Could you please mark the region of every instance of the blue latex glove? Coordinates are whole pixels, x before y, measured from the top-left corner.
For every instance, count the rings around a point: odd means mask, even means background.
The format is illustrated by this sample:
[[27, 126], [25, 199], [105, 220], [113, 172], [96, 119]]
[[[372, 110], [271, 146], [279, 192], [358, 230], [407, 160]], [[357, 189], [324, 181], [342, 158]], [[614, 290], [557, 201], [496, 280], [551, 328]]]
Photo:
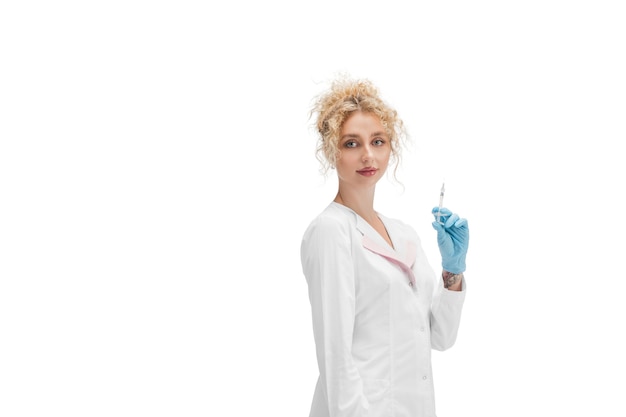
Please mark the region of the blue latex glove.
[[[442, 266], [445, 271], [451, 272], [457, 274], [464, 272], [466, 267], [465, 263], [469, 240], [469, 230], [467, 220], [458, 216], [446, 208], [441, 208], [441, 212], [438, 207], [434, 207], [431, 213], [435, 216], [435, 220], [432, 224], [437, 233], [437, 240], [442, 259]], [[441, 223], [437, 222], [437, 215], [440, 214], [439, 220]]]

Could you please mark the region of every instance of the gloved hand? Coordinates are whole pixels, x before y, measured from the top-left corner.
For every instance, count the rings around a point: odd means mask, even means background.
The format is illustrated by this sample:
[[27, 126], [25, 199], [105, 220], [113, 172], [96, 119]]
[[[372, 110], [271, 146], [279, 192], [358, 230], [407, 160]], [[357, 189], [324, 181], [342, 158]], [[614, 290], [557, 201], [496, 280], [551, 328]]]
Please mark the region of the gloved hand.
[[[441, 208], [441, 212], [438, 207], [434, 207], [431, 213], [435, 216], [435, 220], [432, 224], [437, 233], [437, 240], [442, 259], [442, 266], [444, 270], [456, 274], [464, 272], [466, 267], [465, 263], [469, 240], [469, 232], [467, 220], [458, 216], [446, 208]], [[437, 215], [440, 215], [439, 219], [441, 223], [437, 222]]]

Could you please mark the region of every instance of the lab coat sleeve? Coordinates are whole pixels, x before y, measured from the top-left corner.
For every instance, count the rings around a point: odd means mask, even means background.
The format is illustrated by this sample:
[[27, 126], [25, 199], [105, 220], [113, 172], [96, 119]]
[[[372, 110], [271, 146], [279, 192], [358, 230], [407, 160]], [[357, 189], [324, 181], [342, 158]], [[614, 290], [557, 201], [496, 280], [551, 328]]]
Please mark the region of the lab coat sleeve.
[[445, 350], [453, 346], [456, 340], [460, 322], [462, 309], [466, 292], [466, 283], [464, 277], [462, 284], [462, 291], [451, 291], [444, 288], [443, 283], [443, 279], [439, 278], [436, 283], [431, 310], [431, 345], [433, 349], [441, 351]]
[[303, 271], [308, 284], [318, 365], [320, 373], [320, 387], [326, 399], [330, 417], [366, 417], [369, 405], [363, 393], [363, 385], [361, 377], [352, 357], [353, 330], [355, 321], [355, 280], [351, 249], [351, 240], [348, 225], [332, 217], [318, 219], [311, 224], [302, 241], [301, 256]]

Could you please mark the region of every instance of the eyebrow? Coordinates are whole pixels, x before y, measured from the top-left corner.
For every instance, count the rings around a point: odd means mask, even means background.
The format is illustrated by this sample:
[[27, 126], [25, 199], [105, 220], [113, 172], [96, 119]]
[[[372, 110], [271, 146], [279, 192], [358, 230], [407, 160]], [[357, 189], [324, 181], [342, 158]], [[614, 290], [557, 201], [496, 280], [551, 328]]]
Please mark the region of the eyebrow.
[[[360, 135], [356, 134], [346, 134], [341, 137], [341, 140], [350, 139], [356, 139], [360, 138]], [[371, 136], [371, 137], [382, 136], [387, 137], [387, 135], [385, 132], [381, 131], [377, 132], [374, 132]]]

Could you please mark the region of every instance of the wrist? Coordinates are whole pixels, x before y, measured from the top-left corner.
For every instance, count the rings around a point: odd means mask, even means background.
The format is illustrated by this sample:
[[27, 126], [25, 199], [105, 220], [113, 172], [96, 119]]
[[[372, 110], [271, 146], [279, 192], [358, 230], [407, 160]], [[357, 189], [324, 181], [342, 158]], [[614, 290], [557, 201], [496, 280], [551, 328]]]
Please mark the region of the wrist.
[[455, 273], [443, 270], [442, 275], [444, 286], [447, 289], [456, 290], [460, 290], [461, 285], [463, 278], [463, 273]]
[[444, 271], [455, 271], [460, 274], [466, 269], [465, 261], [465, 257], [442, 257], [442, 267]]

